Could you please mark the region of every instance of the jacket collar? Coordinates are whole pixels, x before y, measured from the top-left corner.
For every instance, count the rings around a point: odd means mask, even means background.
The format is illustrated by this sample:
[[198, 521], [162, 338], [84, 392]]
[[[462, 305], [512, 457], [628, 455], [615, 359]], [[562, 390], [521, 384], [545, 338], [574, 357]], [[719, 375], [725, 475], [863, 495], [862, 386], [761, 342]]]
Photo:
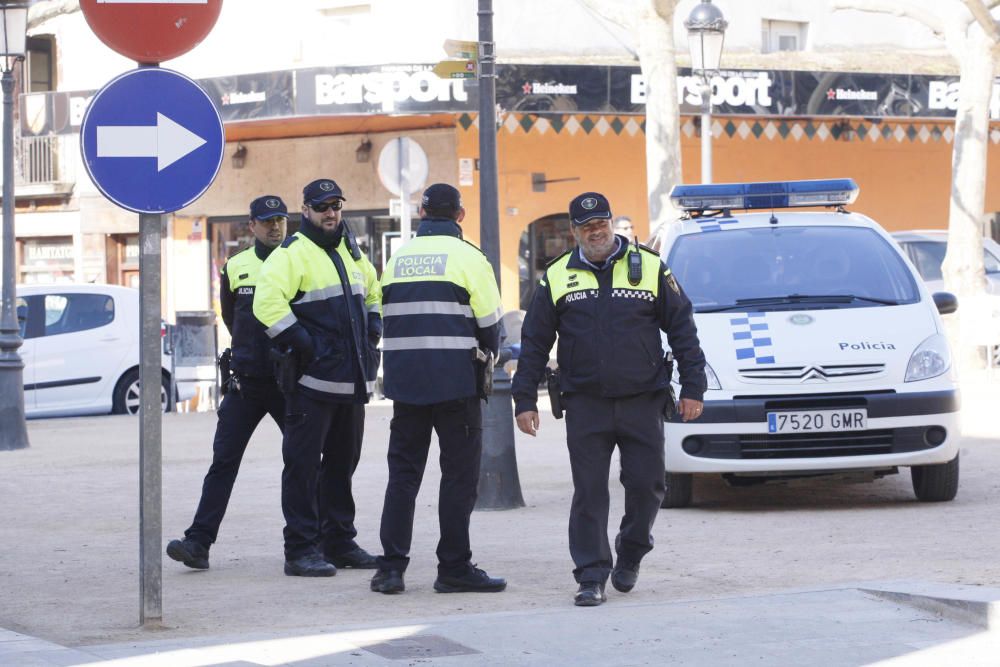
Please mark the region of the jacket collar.
[[342, 220], [333, 236], [327, 236], [321, 228], [315, 226], [304, 216], [302, 217], [299, 232], [314, 243], [319, 246], [325, 249], [335, 248], [339, 245], [343, 235], [343, 228], [346, 223]]
[[420, 223], [416, 236], [432, 236], [445, 235], [459, 238], [463, 238], [461, 228], [455, 221], [445, 218], [423, 218]]
[[628, 252], [629, 243], [623, 236], [615, 235], [618, 243], [617, 247], [607, 259], [602, 266], [598, 266], [583, 258], [582, 253], [582, 249], [578, 247], [572, 251], [566, 268], [591, 271], [602, 271], [611, 266]]
[[270, 247], [255, 239], [254, 247], [254, 251], [257, 257], [262, 261], [266, 259], [275, 248]]

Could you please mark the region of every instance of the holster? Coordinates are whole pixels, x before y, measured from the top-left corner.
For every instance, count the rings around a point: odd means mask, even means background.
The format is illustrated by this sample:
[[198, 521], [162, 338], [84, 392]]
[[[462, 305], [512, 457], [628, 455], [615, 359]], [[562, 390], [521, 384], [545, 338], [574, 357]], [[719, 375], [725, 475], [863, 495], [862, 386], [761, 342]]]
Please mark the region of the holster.
[[225, 395], [231, 391], [234, 378], [231, 367], [232, 357], [232, 353], [231, 348], [226, 348], [221, 354], [218, 360], [217, 364], [220, 370], [220, 394]]
[[663, 409], [663, 416], [665, 421], [672, 421], [675, 417], [677, 412], [676, 407], [676, 396], [672, 385], [667, 385], [667, 399]]
[[274, 373], [276, 382], [280, 391], [287, 396], [294, 392], [299, 378], [298, 363], [298, 359], [293, 349], [289, 346], [284, 348], [272, 347], [269, 352], [269, 356], [274, 365]]
[[479, 398], [487, 401], [493, 390], [493, 378], [495, 361], [491, 351], [484, 351], [478, 348], [472, 348], [473, 361], [476, 375], [476, 385]]
[[545, 376], [553, 416], [557, 419], [563, 418], [564, 414], [561, 398], [560, 376], [559, 371], [546, 367]]
[[664, 358], [663, 362], [668, 380], [667, 389], [667, 400], [663, 410], [663, 416], [665, 421], [672, 421], [676, 415], [676, 396], [673, 387], [670, 383], [673, 373], [673, 360], [672, 355], [668, 353]]

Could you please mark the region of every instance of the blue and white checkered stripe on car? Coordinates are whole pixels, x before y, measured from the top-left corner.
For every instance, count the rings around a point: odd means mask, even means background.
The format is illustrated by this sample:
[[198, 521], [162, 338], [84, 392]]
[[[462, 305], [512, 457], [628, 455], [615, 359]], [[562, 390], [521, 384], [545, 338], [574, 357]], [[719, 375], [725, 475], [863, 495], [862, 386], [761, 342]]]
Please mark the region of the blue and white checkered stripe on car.
[[712, 232], [721, 231], [722, 229], [721, 225], [735, 224], [739, 221], [735, 218], [699, 218], [695, 220], [699, 225], [699, 231], [704, 232]]
[[750, 312], [738, 317], [729, 318], [732, 331], [737, 361], [754, 360], [758, 364], [774, 364], [773, 348], [768, 325], [765, 319], [765, 313], [759, 312]]

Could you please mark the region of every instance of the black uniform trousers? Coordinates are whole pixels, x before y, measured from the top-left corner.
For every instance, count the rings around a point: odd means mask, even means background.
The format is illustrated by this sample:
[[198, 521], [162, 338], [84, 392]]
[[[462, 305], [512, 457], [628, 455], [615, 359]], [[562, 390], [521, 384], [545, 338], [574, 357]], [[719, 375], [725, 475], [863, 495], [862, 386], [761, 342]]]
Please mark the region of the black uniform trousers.
[[285, 401], [273, 378], [240, 377], [240, 391], [231, 391], [225, 395], [217, 412], [218, 421], [213, 444], [213, 461], [204, 480], [200, 501], [192, 524], [185, 532], [185, 536], [207, 548], [216, 541], [219, 528], [227, 508], [243, 456], [252, 434], [265, 415], [270, 414], [280, 429], [284, 430]]
[[439, 575], [461, 575], [467, 571], [471, 557], [469, 530], [470, 518], [477, 496], [482, 446], [482, 415], [480, 398], [472, 397], [428, 405], [418, 405], [394, 402], [388, 452], [389, 479], [384, 500], [380, 532], [383, 554], [379, 559], [379, 568], [406, 570], [412, 539], [415, 503], [426, 465], [433, 427], [439, 438], [441, 477], [438, 504], [440, 538], [436, 549]]
[[615, 445], [619, 447], [621, 466], [620, 480], [625, 489], [625, 511], [615, 543], [618, 560], [637, 564], [653, 547], [652, 527], [664, 496], [664, 440], [663, 411], [668, 392], [662, 390], [619, 398], [609, 398], [576, 393], [563, 396], [566, 419], [567, 437], [574, 489], [569, 522], [569, 541], [571, 556], [575, 565], [574, 576], [578, 582], [605, 582], [609, 577], [613, 564], [608, 535], [610, 500], [608, 483], [611, 457]]
[[364, 427], [365, 409], [363, 404], [321, 401], [297, 391], [288, 397], [289, 407], [286, 418], [282, 450], [284, 466], [282, 474], [282, 508], [286, 524], [284, 531], [284, 547], [286, 559], [291, 560], [318, 550], [329, 557], [343, 554], [356, 548], [355, 505], [352, 489], [352, 478], [360, 458]]

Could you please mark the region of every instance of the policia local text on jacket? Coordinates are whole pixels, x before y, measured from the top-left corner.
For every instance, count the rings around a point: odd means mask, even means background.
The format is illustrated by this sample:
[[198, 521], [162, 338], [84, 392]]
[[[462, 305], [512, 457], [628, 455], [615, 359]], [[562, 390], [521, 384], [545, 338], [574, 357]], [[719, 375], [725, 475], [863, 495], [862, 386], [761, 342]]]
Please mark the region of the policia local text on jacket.
[[[500, 591], [507, 584], [472, 566], [469, 525], [477, 494], [482, 444], [482, 415], [474, 361], [475, 348], [496, 355], [499, 341], [500, 297], [492, 267], [479, 249], [463, 240], [459, 223], [464, 217], [458, 190], [447, 184], [434, 184], [424, 192], [422, 218], [416, 237], [393, 254], [382, 276], [384, 332], [384, 394], [394, 401], [388, 455], [389, 477], [382, 513], [380, 534], [383, 550], [371, 590], [384, 593], [401, 593], [412, 539], [415, 501], [426, 465], [432, 431], [437, 431], [440, 447], [441, 480], [438, 506], [440, 537], [437, 547], [438, 577], [433, 587], [439, 592]], [[456, 218], [430, 217], [427, 210], [436, 206]]]
[[[590, 221], [616, 245], [599, 267], [586, 259], [578, 247], [551, 262], [538, 285], [522, 327], [522, 348], [512, 386], [516, 415], [536, 411], [537, 389], [558, 332], [558, 361], [574, 487], [569, 526], [569, 540], [575, 579], [581, 584], [576, 605], [600, 605], [613, 563], [607, 536], [609, 505], [608, 477], [612, 450], [619, 446], [622, 465], [621, 480], [625, 488], [625, 512], [616, 540], [617, 564], [632, 580], [623, 584], [613, 577], [616, 589], [627, 591], [633, 587], [641, 558], [653, 548], [651, 530], [664, 494], [663, 416], [670, 374], [665, 364], [660, 332], [665, 330], [679, 369], [683, 398], [700, 401], [705, 388], [704, 361], [692, 315], [692, 305], [655, 252], [611, 235], [611, 209], [601, 194], [585, 193], [572, 202], [570, 209], [578, 244], [591, 231], [577, 231]], [[637, 282], [629, 272], [630, 255], [642, 272]], [[590, 217], [575, 218], [581, 204]]]
[[[374, 385], [378, 362], [377, 344], [381, 333], [380, 292], [374, 267], [358, 250], [340, 218], [342, 195], [334, 182], [323, 178], [306, 186], [301, 229], [275, 250], [266, 262], [252, 308], [276, 346], [292, 346], [299, 361], [300, 379], [289, 396], [283, 445], [282, 506], [286, 522], [285, 536], [286, 575], [329, 576], [336, 571], [324, 566], [322, 559], [345, 566], [367, 566], [340, 558], [358, 552], [374, 566], [373, 558], [357, 546], [352, 478], [360, 457], [364, 423], [364, 406]], [[310, 204], [323, 208], [323, 216], [309, 208]], [[317, 467], [320, 471], [317, 516]], [[330, 199], [336, 207], [334, 216], [327, 205]]]
[[216, 540], [248, 442], [263, 417], [269, 413], [280, 429], [284, 429], [285, 401], [277, 386], [268, 354], [272, 344], [261, 323], [257, 321], [252, 312], [254, 293], [264, 261], [284, 238], [288, 209], [279, 197], [268, 195], [256, 199], [250, 205], [250, 230], [255, 236], [254, 244], [231, 257], [222, 268], [220, 298], [222, 320], [231, 335], [231, 346], [233, 379], [225, 378], [230, 384], [218, 410], [218, 420], [213, 445], [213, 460], [204, 480], [201, 496], [192, 524], [185, 532], [185, 540], [172, 540], [167, 547], [168, 556], [194, 569], [208, 568], [208, 550]]

